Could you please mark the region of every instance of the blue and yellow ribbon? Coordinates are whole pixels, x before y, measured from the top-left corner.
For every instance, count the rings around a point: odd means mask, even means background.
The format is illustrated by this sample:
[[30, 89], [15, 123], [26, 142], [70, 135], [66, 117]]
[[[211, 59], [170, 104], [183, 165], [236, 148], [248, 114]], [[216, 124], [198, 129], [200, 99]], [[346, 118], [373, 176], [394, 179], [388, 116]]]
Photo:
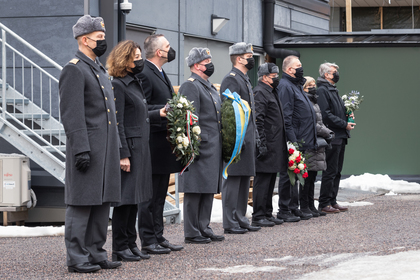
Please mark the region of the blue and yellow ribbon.
[[232, 99], [232, 105], [234, 109], [235, 114], [236, 128], [236, 137], [234, 149], [232, 155], [223, 172], [223, 178], [227, 179], [228, 175], [227, 170], [230, 165], [237, 156], [241, 153], [241, 149], [244, 141], [247, 128], [249, 120], [251, 110], [249, 106], [248, 102], [240, 98], [239, 94], [235, 92], [231, 93], [229, 89], [226, 89], [224, 93], [221, 93], [227, 98]]

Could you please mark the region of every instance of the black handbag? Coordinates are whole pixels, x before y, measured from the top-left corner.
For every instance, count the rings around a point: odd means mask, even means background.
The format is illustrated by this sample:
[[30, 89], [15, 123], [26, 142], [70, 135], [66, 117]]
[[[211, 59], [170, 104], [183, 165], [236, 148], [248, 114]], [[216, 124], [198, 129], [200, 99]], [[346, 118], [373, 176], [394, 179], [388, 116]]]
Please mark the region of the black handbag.
[[329, 145], [326, 140], [322, 137], [317, 137], [317, 148], [325, 148], [329, 146]]

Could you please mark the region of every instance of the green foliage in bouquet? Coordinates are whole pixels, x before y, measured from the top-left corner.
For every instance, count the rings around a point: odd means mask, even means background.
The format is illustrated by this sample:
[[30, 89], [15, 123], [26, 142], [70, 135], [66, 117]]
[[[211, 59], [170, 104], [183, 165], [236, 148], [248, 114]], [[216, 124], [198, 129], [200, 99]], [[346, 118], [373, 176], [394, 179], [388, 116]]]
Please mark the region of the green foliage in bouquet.
[[[187, 118], [191, 116], [195, 109], [191, 102], [184, 96], [180, 94], [173, 94], [173, 98], [168, 101], [170, 108], [167, 112], [167, 127], [168, 133], [167, 140], [170, 142], [173, 153], [177, 156], [177, 160], [181, 160], [181, 162], [185, 167], [193, 157], [199, 156], [200, 135], [201, 131], [196, 119]], [[187, 125], [191, 120], [193, 123], [190, 127], [190, 139], [188, 139]], [[189, 110], [190, 114], [187, 114]]]
[[[232, 105], [233, 100], [228, 98], [222, 104], [221, 114], [222, 126], [222, 157], [224, 162], [228, 163], [232, 155], [235, 146], [236, 138], [236, 125], [235, 114], [234, 109]], [[241, 159], [239, 154], [233, 161], [232, 163], [236, 163]]]

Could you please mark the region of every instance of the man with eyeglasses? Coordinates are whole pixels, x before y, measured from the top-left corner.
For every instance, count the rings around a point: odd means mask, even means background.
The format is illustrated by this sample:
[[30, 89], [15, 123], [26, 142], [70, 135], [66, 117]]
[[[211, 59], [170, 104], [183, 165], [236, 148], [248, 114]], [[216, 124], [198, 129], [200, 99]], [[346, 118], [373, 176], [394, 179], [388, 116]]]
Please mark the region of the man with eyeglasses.
[[243, 144], [239, 162], [230, 165], [228, 169], [228, 178], [223, 180], [222, 187], [223, 223], [224, 232], [230, 234], [243, 234], [249, 231], [258, 231], [262, 227], [250, 225], [249, 221], [246, 215], [250, 183], [250, 177], [255, 175], [255, 111], [254, 96], [251, 83], [247, 74], [254, 66], [253, 49], [252, 45], [244, 42], [240, 42], [229, 47], [229, 53], [233, 68], [224, 78], [221, 84], [221, 94], [228, 88], [232, 93], [236, 92], [243, 100], [247, 101], [251, 109], [250, 116]]
[[267, 227], [282, 224], [283, 220], [278, 219], [273, 216], [272, 198], [278, 172], [282, 169], [287, 169], [287, 147], [283, 116], [283, 110], [277, 92], [277, 87], [279, 83], [279, 67], [273, 63], [265, 63], [258, 67], [258, 83], [254, 90], [255, 108], [257, 132], [257, 140], [256, 175], [254, 176], [253, 191], [253, 204], [252, 225], [256, 226]]
[[[303, 90], [303, 86], [306, 80], [303, 76], [303, 69], [302, 64], [298, 57], [294, 56], [287, 56], [283, 61], [282, 68], [283, 74], [278, 86], [279, 96], [283, 109], [286, 134], [287, 140], [293, 143], [300, 143], [299, 149], [303, 154], [307, 149], [316, 149], [316, 116], [311, 102]], [[306, 220], [312, 218], [312, 214], [303, 213], [299, 208], [299, 200], [298, 185], [299, 179], [292, 187], [286, 170], [280, 171], [279, 188], [279, 211], [276, 217], [287, 222], [296, 222], [300, 220]]]

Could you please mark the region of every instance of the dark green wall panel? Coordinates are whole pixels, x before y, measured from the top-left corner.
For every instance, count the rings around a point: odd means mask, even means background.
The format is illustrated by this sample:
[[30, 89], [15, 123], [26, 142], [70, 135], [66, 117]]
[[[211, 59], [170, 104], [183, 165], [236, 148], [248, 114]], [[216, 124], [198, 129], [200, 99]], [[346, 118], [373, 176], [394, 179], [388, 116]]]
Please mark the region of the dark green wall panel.
[[360, 110], [356, 112], [356, 127], [353, 131], [346, 149], [344, 168], [342, 174], [348, 175], [353, 174], [373, 173], [395, 175], [420, 175], [420, 169], [420, 48], [386, 48], [308, 48], [296, 49], [300, 52], [305, 75], [311, 76], [316, 79], [319, 75], [319, 65], [325, 61], [334, 62], [339, 65], [340, 80], [336, 85], [342, 95], [356, 89], [365, 97]]

